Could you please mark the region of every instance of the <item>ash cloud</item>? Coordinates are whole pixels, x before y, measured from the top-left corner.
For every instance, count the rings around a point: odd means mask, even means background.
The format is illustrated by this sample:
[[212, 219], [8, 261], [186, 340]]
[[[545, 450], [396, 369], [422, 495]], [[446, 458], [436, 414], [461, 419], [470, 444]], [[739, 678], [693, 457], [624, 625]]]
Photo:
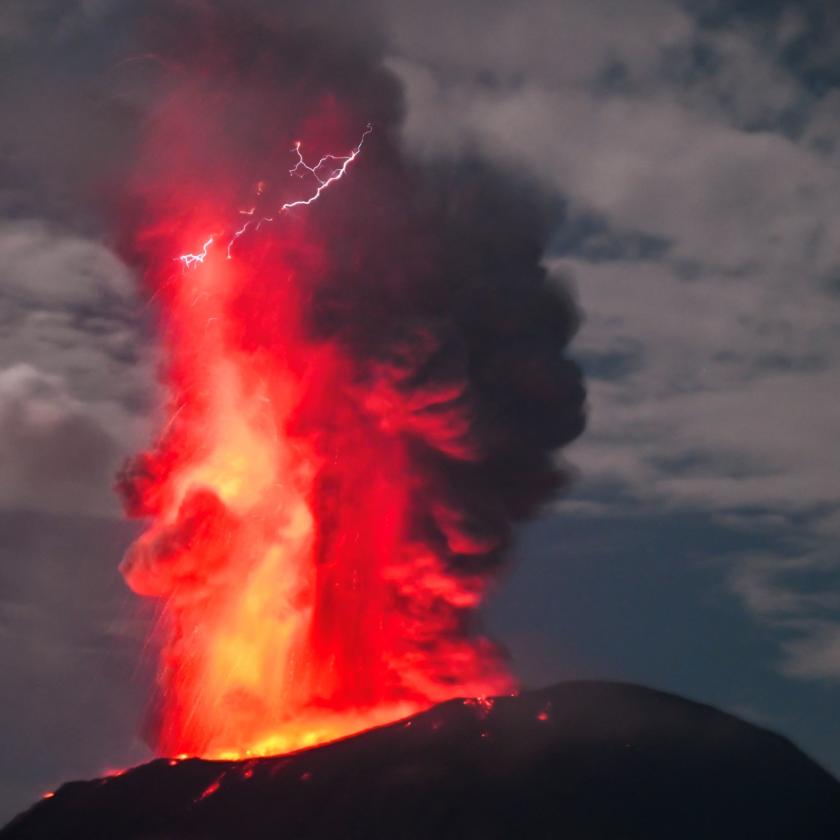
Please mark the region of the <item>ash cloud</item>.
[[[266, 168], [283, 172], [277, 153], [300, 136], [346, 145], [367, 121], [375, 127], [351, 176], [323, 201], [307, 209], [307, 227], [327, 255], [327, 265], [313, 272], [307, 328], [314, 339], [337, 342], [355, 359], [355, 389], [377, 422], [406, 437], [426, 485], [417, 498], [417, 526], [427, 540], [445, 545], [454, 568], [475, 567], [478, 556], [494, 564], [509, 541], [511, 524], [532, 514], [567, 483], [569, 475], [553, 453], [582, 432], [584, 391], [579, 370], [563, 353], [579, 322], [573, 299], [548, 277], [540, 263], [557, 210], [534, 182], [467, 157], [455, 162], [421, 163], [408, 157], [400, 142], [403, 106], [399, 82], [384, 66], [380, 43], [361, 17], [348, 29], [321, 15], [319, 23], [293, 5], [271, 13], [267, 4], [251, 4], [249, 8], [218, 3], [180, 4], [163, 26], [148, 15], [148, 53], [161, 65], [175, 68], [160, 84], [164, 95], [168, 81], [191, 92], [189, 113], [167, 138], [169, 148], [188, 151], [139, 162], [131, 219], [170, 210], [173, 223], [140, 244], [145, 259], [173, 252], [168, 233], [184, 218], [183, 195], [214, 178], [221, 196], [231, 199]], [[167, 187], [170, 177], [180, 185], [177, 197]], [[228, 172], [237, 170], [238, 185], [225, 180]]]
[[[185, 229], [203, 214], [233, 216], [255, 181], [280, 174], [267, 188], [275, 207], [285, 200], [289, 148], [300, 139], [314, 160], [333, 150], [352, 148], [367, 123], [374, 125], [351, 175], [303, 213], [283, 216], [282, 258], [303, 281], [302, 328], [308, 341], [339, 348], [351, 364], [342, 387], [376, 435], [401, 441], [412, 479], [406, 540], [411, 562], [395, 560], [390, 580], [399, 603], [414, 683], [405, 687], [411, 696], [439, 699], [456, 685], [502, 688], [509, 684], [498, 656], [485, 639], [473, 638], [473, 613], [507, 554], [514, 524], [534, 514], [568, 484], [569, 472], [555, 452], [580, 434], [584, 424], [584, 390], [579, 369], [564, 353], [579, 321], [573, 301], [540, 264], [558, 210], [534, 182], [467, 156], [456, 162], [423, 163], [407, 155], [401, 141], [403, 106], [400, 83], [386, 67], [379, 39], [360, 23], [345, 28], [287, 6], [279, 11], [220, 3], [179, 3], [165, 18], [145, 17], [143, 55], [154, 57], [153, 106], [137, 120], [141, 142], [118, 200], [124, 254], [155, 277], [177, 251]], [[159, 594], [160, 581], [178, 581], [180, 546], [199, 527], [187, 499], [180, 519], [161, 536], [140, 540], [127, 556], [122, 570], [137, 592]], [[305, 397], [288, 432], [314, 442], [324, 466], [314, 481], [321, 522], [331, 521], [330, 510], [350, 491], [328, 465], [354, 442], [339, 429], [323, 429], [323, 409], [310, 410]], [[245, 352], [272, 352], [282, 320], [282, 299], [258, 256], [250, 268], [253, 278], [237, 306], [251, 312], [241, 344]], [[155, 450], [127, 467], [120, 482], [131, 512], [156, 516], [159, 496], [143, 507], [146, 481], [180, 456], [164, 436]], [[270, 243], [275, 230], [268, 225], [235, 242], [243, 261], [256, 237]], [[318, 534], [317, 556], [330, 556], [330, 529], [326, 524]], [[471, 650], [472, 663], [440, 653], [450, 644]], [[206, 587], [218, 587], [223, 578], [215, 564], [206, 572]], [[198, 511], [219, 511], [206, 498]], [[466, 674], [450, 670], [460, 661]]]

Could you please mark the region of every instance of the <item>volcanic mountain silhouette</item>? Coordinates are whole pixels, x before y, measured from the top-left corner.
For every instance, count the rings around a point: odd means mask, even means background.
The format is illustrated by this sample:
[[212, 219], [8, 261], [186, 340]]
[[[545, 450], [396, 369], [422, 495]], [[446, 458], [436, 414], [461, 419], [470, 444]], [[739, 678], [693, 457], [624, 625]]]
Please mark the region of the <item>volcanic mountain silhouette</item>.
[[840, 784], [784, 738], [712, 708], [649, 689], [619, 683], [579, 682], [487, 700], [453, 700], [400, 722], [297, 754], [242, 762], [161, 759], [105, 779], [68, 783], [0, 831], [0, 840], [129, 840], [214, 840], [218, 838], [345, 839], [563, 838], [567, 840], [835, 840], [840, 837]]

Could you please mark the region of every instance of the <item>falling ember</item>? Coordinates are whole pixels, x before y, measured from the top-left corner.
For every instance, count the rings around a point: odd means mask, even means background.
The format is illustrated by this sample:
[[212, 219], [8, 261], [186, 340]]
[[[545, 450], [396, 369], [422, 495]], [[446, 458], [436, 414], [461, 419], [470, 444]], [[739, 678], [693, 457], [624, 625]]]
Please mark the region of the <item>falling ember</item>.
[[494, 699], [489, 697], [476, 697], [472, 698], [467, 698], [464, 702], [465, 704], [474, 708], [479, 718], [484, 719], [489, 715], [492, 710], [494, 703]]
[[215, 794], [220, 788], [224, 774], [220, 776], [204, 789], [195, 801], [198, 802], [202, 801]]
[[160, 603], [159, 699], [153, 715], [158, 749], [163, 755], [236, 759], [289, 752], [399, 719], [447, 699], [508, 693], [514, 686], [499, 648], [476, 630], [477, 611], [501, 566], [514, 522], [529, 516], [563, 484], [563, 472], [551, 452], [581, 432], [583, 392], [577, 368], [561, 356], [575, 325], [574, 310], [538, 265], [545, 240], [541, 212], [530, 197], [513, 200], [505, 182], [480, 167], [454, 176], [410, 164], [399, 146], [395, 80], [369, 56], [337, 47], [334, 66], [320, 40], [311, 50], [326, 66], [300, 61], [301, 44], [324, 36], [250, 25], [235, 11], [195, 28], [194, 54], [177, 49], [177, 67], [147, 116], [132, 179], [125, 185], [126, 255], [141, 266], [160, 318], [168, 412], [154, 446], [128, 463], [119, 481], [128, 514], [146, 519], [147, 528], [127, 552], [120, 569], [131, 589]]

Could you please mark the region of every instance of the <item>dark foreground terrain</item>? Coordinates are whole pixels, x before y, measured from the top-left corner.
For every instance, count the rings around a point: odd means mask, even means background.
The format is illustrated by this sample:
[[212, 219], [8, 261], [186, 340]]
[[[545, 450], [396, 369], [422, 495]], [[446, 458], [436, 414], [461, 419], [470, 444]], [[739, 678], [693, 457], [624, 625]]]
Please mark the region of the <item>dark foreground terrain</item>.
[[0, 831], [0, 840], [70, 840], [273, 838], [309, 840], [447, 838], [561, 838], [567, 840], [833, 840], [840, 838], [840, 784], [784, 738], [703, 705], [635, 686], [592, 682], [566, 684], [491, 701], [451, 701], [407, 720], [339, 742], [288, 756], [246, 762], [156, 761], [105, 779], [68, 783]]

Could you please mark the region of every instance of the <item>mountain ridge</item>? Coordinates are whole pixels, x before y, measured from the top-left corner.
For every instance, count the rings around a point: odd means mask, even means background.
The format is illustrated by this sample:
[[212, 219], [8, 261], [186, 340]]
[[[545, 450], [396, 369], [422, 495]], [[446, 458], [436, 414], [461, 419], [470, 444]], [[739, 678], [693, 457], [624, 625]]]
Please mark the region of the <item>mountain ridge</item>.
[[30, 840], [74, 838], [121, 840], [210, 840], [246, 836], [312, 840], [346, 838], [563, 838], [571, 840], [741, 840], [836, 840], [840, 835], [840, 783], [783, 736], [705, 704], [629, 683], [578, 681], [503, 697], [447, 701], [409, 718], [318, 747], [286, 755], [238, 762], [160, 759], [103, 779], [67, 783], [0, 830], [0, 840]]

